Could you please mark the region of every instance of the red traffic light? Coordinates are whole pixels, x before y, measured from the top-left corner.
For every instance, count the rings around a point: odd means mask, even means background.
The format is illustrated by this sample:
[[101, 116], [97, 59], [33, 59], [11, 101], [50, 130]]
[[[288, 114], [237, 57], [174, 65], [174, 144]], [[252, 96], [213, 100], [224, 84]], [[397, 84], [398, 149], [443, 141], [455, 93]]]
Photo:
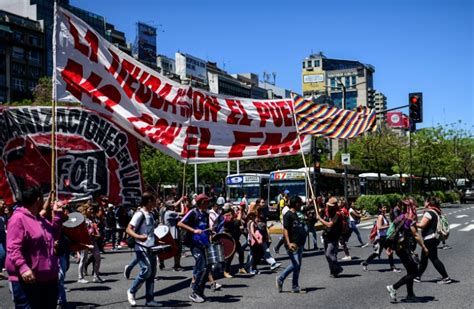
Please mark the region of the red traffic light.
[[417, 96], [414, 96], [410, 97], [410, 102], [413, 104], [418, 104], [419, 102], [419, 97]]

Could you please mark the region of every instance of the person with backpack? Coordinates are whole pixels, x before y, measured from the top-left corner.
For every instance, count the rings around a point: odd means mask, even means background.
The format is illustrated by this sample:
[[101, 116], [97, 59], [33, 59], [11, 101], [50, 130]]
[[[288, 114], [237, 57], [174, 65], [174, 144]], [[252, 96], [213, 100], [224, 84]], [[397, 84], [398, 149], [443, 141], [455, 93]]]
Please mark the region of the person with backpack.
[[155, 202], [155, 198], [151, 192], [145, 192], [142, 197], [140, 205], [140, 210], [136, 211], [127, 227], [126, 233], [135, 239], [135, 244], [134, 248], [140, 269], [140, 271], [130, 287], [127, 291], [127, 297], [128, 301], [132, 306], [136, 306], [135, 294], [145, 283], [145, 295], [146, 301], [145, 306], [152, 307], [161, 306], [158, 302], [154, 301], [154, 285], [157, 266], [157, 260], [156, 253], [149, 249], [155, 245], [155, 234], [154, 236], [155, 221], [152, 212]]
[[195, 197], [196, 207], [191, 210], [182, 218], [177, 226], [187, 232], [183, 243], [189, 247], [195, 260], [195, 264], [193, 270], [193, 274], [194, 280], [192, 284], [192, 292], [189, 297], [194, 302], [201, 303], [207, 300], [204, 295], [205, 285], [211, 269], [211, 265], [208, 265], [206, 259], [206, 248], [210, 245], [209, 234], [209, 217], [207, 213], [210, 199], [206, 194], [202, 193]]
[[428, 252], [422, 252], [418, 275], [415, 279], [416, 282], [420, 282], [423, 274], [428, 264], [428, 258], [432, 262], [435, 268], [443, 278], [437, 283], [444, 284], [448, 284], [452, 282], [443, 264], [438, 257], [437, 247], [439, 244], [443, 234], [443, 228], [440, 220], [446, 220], [442, 216], [439, 200], [434, 197], [430, 197], [425, 204], [425, 211], [421, 220], [416, 226], [421, 229], [421, 233], [425, 244], [428, 249]]
[[337, 200], [334, 196], [328, 199], [324, 213], [325, 219], [321, 218], [320, 214], [317, 212], [317, 218], [324, 227], [323, 235], [325, 255], [328, 263], [330, 272], [330, 276], [334, 278], [338, 277], [340, 273], [342, 273], [343, 269], [339, 264], [337, 260], [338, 244], [342, 231], [342, 219], [340, 214], [338, 213]]
[[416, 222], [413, 216], [406, 214], [406, 211], [402, 211], [403, 207], [399, 209], [399, 215], [394, 219], [392, 224], [394, 226], [392, 234], [388, 236], [392, 247], [393, 248], [408, 273], [394, 284], [386, 287], [392, 300], [396, 300], [397, 290], [404, 285], [406, 285], [407, 291], [406, 301], [411, 302], [415, 302], [418, 300], [415, 295], [413, 289], [414, 278], [417, 276], [418, 271], [417, 258], [413, 251], [413, 243], [418, 243], [424, 252], [428, 254], [428, 249], [423, 242], [417, 231]]
[[[389, 229], [390, 223], [386, 216], [387, 209], [386, 205], [381, 203], [379, 206], [379, 214], [376, 222], [377, 232], [374, 244], [374, 252], [364, 261], [361, 264], [364, 271], [368, 271], [368, 264], [378, 256], [379, 258], [386, 245], [387, 230]], [[393, 249], [387, 248], [386, 253], [387, 253], [391, 270], [398, 273], [402, 271], [395, 267], [393, 256]]]
[[176, 203], [166, 203], [166, 210], [163, 216], [163, 224], [169, 227], [169, 230], [177, 248], [178, 248], [176, 255], [174, 257], [174, 262], [173, 271], [182, 271], [183, 269], [180, 262], [181, 260], [182, 247], [181, 245], [179, 229], [177, 226], [178, 221], [181, 219], [180, 214], [176, 210]]

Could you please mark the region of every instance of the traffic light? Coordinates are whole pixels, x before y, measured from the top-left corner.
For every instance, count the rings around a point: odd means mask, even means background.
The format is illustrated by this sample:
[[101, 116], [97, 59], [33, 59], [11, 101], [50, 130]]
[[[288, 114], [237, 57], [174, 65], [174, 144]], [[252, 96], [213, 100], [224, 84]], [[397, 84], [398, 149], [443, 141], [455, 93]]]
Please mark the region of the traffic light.
[[422, 106], [423, 100], [423, 96], [421, 92], [416, 92], [418, 93], [409, 93], [409, 112], [410, 122], [417, 123], [421, 123], [423, 120]]

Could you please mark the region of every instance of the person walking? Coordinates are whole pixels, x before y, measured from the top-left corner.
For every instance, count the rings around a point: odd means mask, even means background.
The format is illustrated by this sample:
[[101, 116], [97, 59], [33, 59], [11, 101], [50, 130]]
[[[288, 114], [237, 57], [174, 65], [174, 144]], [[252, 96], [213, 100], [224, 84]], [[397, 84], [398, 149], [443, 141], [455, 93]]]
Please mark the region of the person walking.
[[351, 231], [355, 233], [359, 242], [361, 247], [362, 247], [366, 244], [362, 241], [362, 238], [360, 232], [357, 227], [357, 226], [360, 222], [362, 215], [355, 207], [355, 202], [353, 201], [350, 206], [349, 211], [349, 222]]
[[195, 260], [195, 264], [193, 270], [192, 293], [188, 296], [193, 302], [200, 303], [205, 302], [206, 300], [204, 293], [206, 281], [207, 281], [211, 269], [206, 260], [206, 249], [210, 246], [209, 233], [209, 217], [207, 213], [210, 199], [206, 194], [202, 193], [195, 197], [196, 207], [189, 211], [181, 220], [177, 226], [187, 232], [183, 243], [189, 247]]
[[392, 300], [396, 300], [397, 290], [404, 285], [406, 285], [407, 293], [406, 301], [411, 302], [415, 302], [418, 300], [414, 294], [413, 285], [414, 279], [418, 273], [418, 265], [414, 256], [414, 252], [412, 250], [413, 243], [417, 242], [424, 252], [428, 253], [428, 249], [423, 242], [417, 231], [416, 222], [413, 217], [400, 209], [399, 214], [393, 221], [395, 225], [400, 227], [395, 238], [395, 242], [391, 244], [397, 255], [408, 273], [394, 284], [386, 287]]
[[340, 238], [342, 231], [342, 218], [338, 213], [337, 200], [334, 196], [328, 199], [326, 204], [325, 215], [325, 219], [321, 218], [320, 214], [317, 211], [317, 218], [324, 227], [323, 235], [324, 243], [324, 249], [330, 272], [330, 276], [335, 278], [344, 270], [339, 264], [337, 260], [338, 242]]
[[285, 215], [283, 219], [283, 233], [285, 241], [285, 246], [291, 263], [280, 275], [276, 277], [276, 285], [279, 293], [282, 293], [284, 281], [292, 272], [292, 293], [301, 293], [303, 291], [299, 285], [299, 276], [301, 268], [302, 258], [304, 246], [306, 239], [306, 233], [303, 220], [301, 220], [297, 213], [301, 209], [302, 201], [299, 196], [294, 196], [290, 198], [289, 205], [289, 210]]
[[100, 236], [100, 233], [97, 224], [94, 220], [95, 212], [93, 206], [89, 204], [85, 204], [82, 208], [82, 214], [84, 215], [87, 228], [91, 242], [91, 246], [85, 249], [80, 252], [80, 259], [78, 267], [78, 283], [89, 283], [84, 277], [86, 273], [87, 264], [90, 252], [91, 251], [93, 259], [93, 282], [103, 283], [103, 281], [100, 276], [100, 272], [101, 258], [99, 246], [97, 242]]
[[154, 301], [154, 285], [157, 266], [157, 258], [155, 253], [150, 248], [155, 245], [155, 237], [154, 233], [155, 221], [152, 215], [152, 211], [155, 204], [155, 197], [150, 192], [145, 192], [142, 197], [140, 205], [141, 207], [139, 211], [136, 211], [126, 229], [126, 233], [135, 239], [136, 243], [134, 248], [140, 269], [140, 271], [130, 287], [127, 291], [127, 299], [132, 306], [136, 305], [135, 295], [142, 285], [145, 284], [145, 295], [146, 301], [145, 306], [152, 307], [161, 306], [158, 302]]
[[[39, 187], [31, 187], [22, 191], [19, 205], [9, 220], [7, 228], [7, 251], [6, 266], [15, 308], [56, 308], [58, 297], [58, 283], [59, 263], [58, 256], [54, 253], [55, 244], [61, 232], [62, 220], [62, 209], [56, 204], [51, 205], [54, 193], [52, 191], [43, 205], [43, 197]], [[39, 214], [42, 209], [48, 211], [52, 209], [53, 215], [51, 221]]]
[[[377, 220], [377, 235], [374, 244], [374, 251], [366, 260], [361, 263], [364, 271], [368, 271], [368, 264], [378, 256], [380, 256], [382, 252], [386, 246], [386, 239], [387, 233], [390, 223], [386, 216], [387, 208], [386, 204], [379, 204], [379, 214]], [[398, 273], [402, 271], [395, 267], [393, 256], [393, 250], [387, 247], [386, 252], [388, 257], [391, 270]]]
[[417, 223], [417, 227], [421, 229], [421, 233], [425, 244], [428, 249], [428, 252], [422, 251], [420, 265], [418, 275], [415, 280], [416, 282], [420, 282], [423, 274], [428, 264], [428, 258], [432, 262], [435, 268], [443, 278], [437, 283], [444, 284], [448, 284], [452, 282], [446, 270], [444, 265], [438, 257], [437, 247], [441, 241], [437, 239], [437, 235], [436, 233], [438, 221], [440, 218], [441, 212], [439, 200], [433, 197], [427, 200], [425, 204], [425, 211], [421, 220], [420, 223]]

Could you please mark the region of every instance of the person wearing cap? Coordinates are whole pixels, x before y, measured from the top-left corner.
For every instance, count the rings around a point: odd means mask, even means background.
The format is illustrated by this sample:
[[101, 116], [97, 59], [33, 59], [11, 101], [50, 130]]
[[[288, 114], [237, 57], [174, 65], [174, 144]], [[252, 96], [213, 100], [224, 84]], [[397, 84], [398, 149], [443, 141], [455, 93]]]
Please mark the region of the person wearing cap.
[[216, 204], [221, 207], [224, 206], [225, 202], [225, 199], [222, 193], [221, 193], [217, 199]]
[[185, 215], [178, 224], [178, 227], [186, 231], [187, 231], [184, 241], [184, 245], [188, 245], [195, 260], [195, 264], [193, 270], [194, 281], [192, 284], [192, 292], [189, 297], [193, 302], [200, 303], [204, 302], [206, 299], [204, 295], [205, 284], [210, 272], [210, 265], [207, 265], [206, 256], [206, 248], [210, 245], [209, 234], [209, 217], [207, 211], [210, 199], [206, 194], [203, 193], [196, 196], [195, 200], [196, 206]]
[[316, 214], [317, 218], [324, 227], [323, 237], [324, 239], [324, 249], [330, 272], [330, 277], [336, 277], [344, 270], [339, 264], [337, 260], [338, 242], [341, 235], [342, 229], [342, 218], [338, 213], [337, 200], [335, 197], [331, 197], [326, 204], [325, 218], [322, 218], [318, 211]]

